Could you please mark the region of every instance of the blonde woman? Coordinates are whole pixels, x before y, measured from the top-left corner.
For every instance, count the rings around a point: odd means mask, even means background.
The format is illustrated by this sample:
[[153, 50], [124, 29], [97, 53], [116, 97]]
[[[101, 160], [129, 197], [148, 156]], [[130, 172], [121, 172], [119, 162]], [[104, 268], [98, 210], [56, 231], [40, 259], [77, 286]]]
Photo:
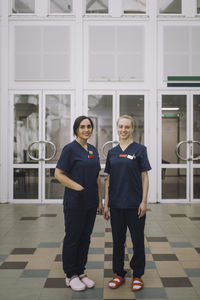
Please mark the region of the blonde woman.
[[[130, 266], [133, 271], [133, 277], [131, 289], [135, 292], [141, 290], [144, 286], [141, 276], [144, 274], [145, 264], [144, 230], [147, 206], [148, 182], [148, 172], [151, 168], [147, 155], [146, 146], [136, 143], [133, 139], [134, 125], [134, 121], [132, 117], [127, 115], [122, 115], [117, 122], [117, 129], [120, 141], [118, 145], [110, 150], [107, 157], [105, 171], [108, 175], [106, 182], [106, 187], [104, 209], [104, 218], [108, 220], [111, 216], [111, 224], [113, 240], [113, 272], [115, 275], [109, 282], [109, 287], [115, 289], [124, 283], [126, 272], [124, 269], [124, 257], [127, 226], [129, 229], [133, 245], [133, 256], [130, 262]], [[110, 217], [109, 215], [109, 207], [110, 208]]]

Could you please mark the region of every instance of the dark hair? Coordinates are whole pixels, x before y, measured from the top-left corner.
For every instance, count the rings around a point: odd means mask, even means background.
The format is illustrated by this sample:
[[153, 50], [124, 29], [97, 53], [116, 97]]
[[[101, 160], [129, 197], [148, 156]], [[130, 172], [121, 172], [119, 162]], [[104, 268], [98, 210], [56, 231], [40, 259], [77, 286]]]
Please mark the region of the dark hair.
[[87, 119], [89, 120], [92, 127], [92, 131], [94, 127], [94, 126], [93, 122], [91, 118], [86, 116], [80, 116], [76, 118], [73, 125], [73, 131], [74, 135], [78, 136], [77, 135], [77, 131], [79, 127], [81, 122], [86, 119]]

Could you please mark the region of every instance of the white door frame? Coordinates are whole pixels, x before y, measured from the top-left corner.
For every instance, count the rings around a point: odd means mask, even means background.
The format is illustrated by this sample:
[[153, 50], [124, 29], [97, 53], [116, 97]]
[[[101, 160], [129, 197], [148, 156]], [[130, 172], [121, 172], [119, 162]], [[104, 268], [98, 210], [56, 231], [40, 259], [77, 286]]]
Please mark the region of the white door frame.
[[[31, 94], [38, 95], [39, 99], [39, 133], [38, 140], [45, 140], [45, 115], [46, 99], [46, 95], [50, 94], [57, 95], [70, 95], [71, 105], [71, 130], [72, 128], [72, 123], [74, 118], [76, 105], [74, 105], [74, 92], [67, 90], [43, 90], [45, 91], [39, 90], [10, 90], [9, 105], [9, 112], [10, 110], [9, 121], [10, 126], [9, 130], [10, 132], [9, 138], [9, 142], [10, 146], [9, 151], [9, 187], [10, 185], [9, 194], [9, 202], [14, 203], [62, 203], [63, 199], [45, 199], [45, 169], [51, 168], [55, 168], [56, 164], [45, 164], [44, 160], [37, 163], [31, 164], [32, 163], [26, 164], [27, 163], [19, 164], [14, 164], [13, 159], [14, 147], [13, 143], [14, 137], [14, 95], [27, 95]], [[21, 168], [32, 169], [30, 168], [38, 169], [38, 199], [14, 199], [14, 193], [13, 195], [14, 187], [13, 172], [14, 168]], [[73, 136], [72, 129], [70, 137], [72, 141]]]
[[[186, 95], [186, 110], [187, 114], [186, 123], [186, 140], [193, 139], [193, 106], [192, 108], [193, 100], [193, 95], [200, 94], [200, 91], [177, 89], [175, 90], [166, 90], [158, 92], [158, 161], [157, 165], [158, 181], [159, 182], [158, 187], [158, 197], [161, 203], [183, 203], [200, 202], [200, 200], [195, 200], [191, 197], [193, 197], [193, 168], [191, 162], [182, 163], [178, 164], [162, 164], [162, 115], [161, 117], [162, 111], [161, 107], [162, 99], [162, 95]], [[162, 167], [171, 168], [177, 168], [186, 170], [186, 199], [162, 199], [162, 178], [161, 174], [162, 170]], [[188, 158], [190, 155], [190, 146], [191, 145], [187, 144], [186, 152]], [[196, 164], [195, 167], [200, 167], [200, 164]]]

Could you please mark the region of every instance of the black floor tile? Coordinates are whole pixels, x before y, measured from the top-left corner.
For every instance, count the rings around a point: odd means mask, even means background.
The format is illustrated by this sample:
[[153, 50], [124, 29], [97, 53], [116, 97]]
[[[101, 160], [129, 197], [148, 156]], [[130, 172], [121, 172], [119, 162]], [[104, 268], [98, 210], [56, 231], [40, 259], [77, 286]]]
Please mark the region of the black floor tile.
[[178, 261], [178, 259], [176, 255], [174, 254], [152, 254], [154, 261]]
[[16, 255], [23, 254], [33, 254], [36, 250], [38, 248], [14, 248], [11, 253], [12, 254]]
[[188, 278], [186, 277], [161, 277], [161, 281], [162, 281], [164, 287], [192, 287], [192, 285]]
[[105, 242], [105, 248], [112, 248], [113, 246], [113, 242]]
[[112, 229], [110, 228], [105, 228], [105, 232], [112, 232]]
[[170, 214], [171, 217], [188, 217], [184, 214]]
[[58, 215], [56, 214], [41, 214], [40, 217], [56, 217]]
[[24, 269], [26, 266], [28, 262], [4, 262], [0, 267], [0, 269]]
[[[107, 278], [111, 278], [117, 274], [115, 274], [113, 273], [112, 269], [104, 269], [104, 277]], [[131, 277], [131, 271], [129, 268], [129, 271], [128, 269], [125, 277], [129, 277], [127, 278]]]
[[21, 220], [25, 221], [23, 220], [27, 221], [36, 220], [39, 218], [37, 217], [23, 217], [19, 220]]
[[44, 288], [66, 288], [65, 278], [47, 278], [46, 282], [45, 283]]
[[168, 239], [165, 237], [146, 237], [147, 241], [150, 242], [168, 242]]
[[55, 261], [59, 262], [62, 261], [62, 254], [57, 254], [55, 260]]

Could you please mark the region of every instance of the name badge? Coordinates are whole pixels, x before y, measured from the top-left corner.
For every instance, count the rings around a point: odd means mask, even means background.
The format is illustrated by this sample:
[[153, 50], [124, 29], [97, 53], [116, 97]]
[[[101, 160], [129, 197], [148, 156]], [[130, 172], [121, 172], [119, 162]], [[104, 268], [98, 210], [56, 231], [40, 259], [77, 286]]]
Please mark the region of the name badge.
[[127, 157], [127, 154], [120, 154], [119, 157]]
[[128, 154], [127, 158], [132, 160], [133, 158], [133, 156], [129, 155]]
[[94, 155], [88, 155], [89, 160], [90, 159], [93, 159], [94, 157]]
[[90, 150], [89, 153], [91, 156], [93, 153], [93, 151]]
[[131, 155], [128, 155], [127, 158], [133, 160], [131, 159], [136, 159], [136, 158], [135, 154]]

